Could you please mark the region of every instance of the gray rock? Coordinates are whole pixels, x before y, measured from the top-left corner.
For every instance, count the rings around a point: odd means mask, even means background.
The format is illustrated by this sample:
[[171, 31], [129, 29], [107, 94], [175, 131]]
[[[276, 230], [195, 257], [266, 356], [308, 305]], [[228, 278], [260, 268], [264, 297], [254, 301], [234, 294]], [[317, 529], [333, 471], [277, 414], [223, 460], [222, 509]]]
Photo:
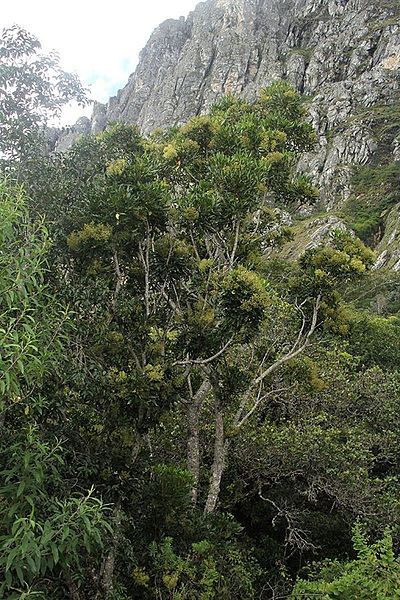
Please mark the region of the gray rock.
[[92, 131], [97, 132], [110, 121], [136, 122], [145, 134], [157, 128], [183, 123], [193, 115], [206, 112], [215, 101], [225, 94], [234, 93], [253, 99], [259, 90], [279, 78], [286, 78], [300, 91], [309, 96], [309, 117], [320, 138], [318, 150], [307, 156], [300, 166], [312, 174], [315, 181], [321, 188], [321, 201], [328, 209], [343, 203], [350, 193], [350, 165], [363, 165], [372, 158], [377, 147], [370, 124], [365, 125], [358, 116], [367, 107], [395, 102], [399, 98], [400, 48], [400, 7], [397, 0], [208, 0], [199, 4], [188, 17], [164, 22], [155, 30], [141, 54], [138, 66], [125, 87], [104, 106], [96, 105], [92, 121]]
[[83, 116], [78, 119], [75, 125], [58, 130], [54, 130], [52, 138], [54, 152], [65, 152], [83, 135], [91, 134], [92, 128], [92, 121], [87, 117]]
[[386, 226], [384, 235], [376, 250], [377, 255], [377, 259], [374, 266], [375, 269], [388, 268], [392, 269], [396, 271], [400, 271], [400, 204], [396, 204], [390, 211], [386, 219]]
[[105, 105], [95, 101], [92, 115], [91, 128], [91, 133], [96, 134], [102, 132], [106, 128], [107, 124], [107, 109]]
[[271, 250], [269, 255], [278, 255], [290, 259], [297, 259], [303, 255], [306, 251], [317, 247], [323, 244], [328, 245], [332, 242], [334, 235], [338, 232], [346, 232], [351, 235], [354, 235], [352, 231], [348, 229], [344, 222], [339, 218], [334, 215], [326, 215], [316, 218], [312, 217], [293, 223], [292, 231], [293, 233], [293, 239], [289, 241], [281, 248], [277, 251]]
[[[318, 208], [330, 211], [342, 207], [351, 193], [351, 176], [354, 166], [380, 160], [383, 142], [389, 148], [390, 160], [400, 160], [400, 136], [395, 134], [391, 140], [381, 140], [380, 109], [400, 103], [400, 0], [209, 0], [200, 3], [188, 17], [164, 22], [153, 33], [140, 55], [138, 66], [123, 89], [105, 105], [95, 104], [90, 131], [97, 134], [113, 121], [136, 123], [146, 135], [156, 128], [181, 124], [194, 115], [207, 112], [212, 104], [224, 94], [235, 93], [252, 100], [261, 88], [280, 78], [286, 79], [307, 98], [308, 118], [318, 134], [317, 149], [303, 157], [297, 168], [309, 173], [321, 190], [321, 203]], [[57, 143], [57, 149], [65, 148], [78, 134], [76, 126]]]

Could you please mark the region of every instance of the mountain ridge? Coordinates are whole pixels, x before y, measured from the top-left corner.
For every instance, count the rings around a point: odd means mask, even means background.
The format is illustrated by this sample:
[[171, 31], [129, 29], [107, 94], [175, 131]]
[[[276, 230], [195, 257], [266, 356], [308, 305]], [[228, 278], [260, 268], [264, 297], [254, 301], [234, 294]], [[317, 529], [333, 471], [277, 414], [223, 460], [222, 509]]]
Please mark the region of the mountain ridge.
[[[350, 212], [349, 223], [358, 218], [347, 205], [356, 202], [352, 178], [355, 169], [397, 163], [400, 158], [400, 6], [396, 0], [208, 0], [197, 5], [187, 18], [169, 19], [156, 28], [140, 55], [138, 66], [123, 89], [105, 105], [96, 103], [90, 123], [86, 123], [86, 130], [97, 134], [113, 121], [137, 124], [146, 135], [157, 128], [179, 125], [195, 115], [205, 113], [222, 95], [232, 93], [252, 100], [259, 90], [278, 79], [286, 79], [305, 97], [309, 118], [318, 135], [317, 150], [303, 157], [299, 168], [309, 173], [321, 190], [320, 210]], [[378, 247], [385, 235], [373, 240], [378, 249], [380, 266], [390, 265], [400, 270], [400, 225], [389, 245]], [[388, 220], [390, 209], [396, 210], [397, 202], [384, 203], [368, 198], [375, 219]], [[399, 128], [386, 128], [385, 113]], [[377, 217], [382, 207], [387, 214]]]

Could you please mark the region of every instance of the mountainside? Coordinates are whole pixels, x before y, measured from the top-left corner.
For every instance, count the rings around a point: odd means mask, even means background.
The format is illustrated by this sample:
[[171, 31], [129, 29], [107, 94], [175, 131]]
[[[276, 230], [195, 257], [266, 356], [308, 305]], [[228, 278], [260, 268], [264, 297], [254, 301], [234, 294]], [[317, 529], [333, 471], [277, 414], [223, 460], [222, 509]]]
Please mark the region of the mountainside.
[[[287, 79], [305, 96], [310, 119], [318, 135], [317, 151], [305, 157], [300, 167], [310, 173], [321, 189], [321, 211], [335, 211], [334, 223], [346, 223], [368, 242], [378, 247], [378, 265], [400, 269], [400, 226], [395, 216], [399, 214], [400, 136], [400, 5], [398, 0], [209, 0], [199, 4], [188, 17], [164, 22], [155, 30], [141, 54], [138, 66], [125, 87], [105, 105], [96, 104], [89, 129], [96, 134], [112, 121], [136, 122], [144, 132], [184, 122], [192, 116], [205, 112], [222, 95], [231, 93], [253, 98], [259, 89], [280, 78]], [[385, 236], [383, 230], [386, 220], [390, 225], [390, 233]], [[306, 230], [314, 233], [313, 222], [308, 222]], [[321, 218], [316, 228], [321, 230]]]

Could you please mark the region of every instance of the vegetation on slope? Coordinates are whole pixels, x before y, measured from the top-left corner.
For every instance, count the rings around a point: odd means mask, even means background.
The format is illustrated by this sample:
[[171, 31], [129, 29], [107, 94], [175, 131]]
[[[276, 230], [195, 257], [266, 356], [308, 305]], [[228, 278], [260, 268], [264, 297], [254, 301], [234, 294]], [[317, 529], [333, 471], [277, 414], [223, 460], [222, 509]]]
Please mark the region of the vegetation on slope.
[[[373, 253], [356, 237], [336, 232], [329, 245], [308, 250], [298, 261], [266, 258], [266, 248], [277, 248], [290, 236], [279, 209], [293, 210], [319, 195], [308, 179], [294, 170], [300, 154], [312, 147], [316, 137], [304, 118], [302, 100], [287, 84], [277, 83], [262, 92], [254, 103], [226, 97], [208, 115], [191, 119], [187, 124], [143, 138], [133, 126], [117, 125], [99, 136], [83, 138], [65, 155], [19, 154], [5, 166], [21, 184], [3, 180], [0, 191], [1, 360], [0, 365], [0, 587], [3, 598], [61, 600], [196, 599], [341, 597], [345, 599], [398, 597], [400, 586], [396, 548], [399, 538], [399, 436], [400, 384], [397, 304], [395, 298], [376, 316], [366, 300], [374, 297]], [[33, 138], [40, 139], [40, 127], [32, 123]]]

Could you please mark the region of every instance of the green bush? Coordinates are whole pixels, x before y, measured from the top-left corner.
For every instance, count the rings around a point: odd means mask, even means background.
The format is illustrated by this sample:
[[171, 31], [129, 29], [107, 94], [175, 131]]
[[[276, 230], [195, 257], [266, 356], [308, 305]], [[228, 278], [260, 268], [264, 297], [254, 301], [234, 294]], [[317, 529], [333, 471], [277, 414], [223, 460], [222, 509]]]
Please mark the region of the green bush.
[[393, 540], [388, 530], [382, 539], [373, 544], [369, 544], [360, 525], [356, 525], [353, 534], [353, 544], [358, 557], [354, 560], [344, 563], [336, 561], [327, 561], [312, 581], [299, 580], [296, 585], [291, 596], [292, 600], [313, 600], [317, 598], [325, 600], [395, 600], [400, 598], [400, 558], [395, 556], [393, 548]]
[[372, 365], [376, 364], [391, 369], [397, 369], [400, 363], [400, 318], [392, 316], [387, 318], [378, 316], [372, 316], [365, 312], [359, 312], [351, 314], [349, 320], [349, 336], [350, 346], [352, 353], [360, 356], [365, 364]]
[[358, 167], [355, 171], [352, 178], [353, 192], [344, 209], [343, 214], [349, 225], [364, 242], [371, 243], [383, 222], [383, 213], [400, 200], [399, 184], [400, 176], [400, 163], [392, 162], [375, 166], [370, 165]]

